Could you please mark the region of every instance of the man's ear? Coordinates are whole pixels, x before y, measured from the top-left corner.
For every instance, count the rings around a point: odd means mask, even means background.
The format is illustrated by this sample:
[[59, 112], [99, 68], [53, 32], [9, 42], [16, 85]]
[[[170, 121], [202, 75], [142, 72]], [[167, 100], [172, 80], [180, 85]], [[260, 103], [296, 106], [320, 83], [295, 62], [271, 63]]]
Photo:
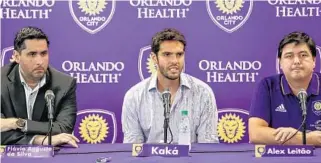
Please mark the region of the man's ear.
[[280, 58], [276, 59], [278, 60], [278, 65], [280, 69], [281, 71], [282, 69], [280, 62]]
[[312, 72], [314, 72], [315, 65], [316, 59], [316, 57], [313, 57], [313, 65]]
[[153, 52], [151, 52], [151, 57], [153, 61], [154, 64], [157, 64], [158, 63], [158, 59], [156, 54]]
[[18, 51], [14, 50], [11, 59], [10, 57], [10, 62], [15, 62], [19, 63], [20, 61], [20, 53]]
[[316, 63], [316, 57], [313, 57], [313, 70], [314, 70]]

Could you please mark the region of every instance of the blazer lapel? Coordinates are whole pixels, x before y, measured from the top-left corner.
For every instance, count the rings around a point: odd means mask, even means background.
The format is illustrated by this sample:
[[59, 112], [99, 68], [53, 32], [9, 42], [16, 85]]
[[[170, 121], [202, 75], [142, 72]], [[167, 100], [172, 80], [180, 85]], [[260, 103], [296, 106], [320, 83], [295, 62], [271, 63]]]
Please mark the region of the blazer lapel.
[[[43, 87], [41, 88], [40, 88], [37, 95], [36, 100], [34, 104], [33, 111], [33, 117], [32, 119], [36, 121], [40, 121], [42, 117], [44, 110], [47, 110], [45, 105], [46, 103], [44, 97], [45, 93], [44, 91], [44, 87]], [[43, 118], [47, 119], [46, 117]]]
[[12, 72], [8, 75], [8, 78], [12, 80], [11, 81], [8, 85], [8, 89], [10, 96], [10, 97], [12, 100], [12, 104], [18, 118], [28, 119], [26, 103], [25, 92], [22, 84], [19, 78], [18, 66], [16, 66]]
[[[46, 74], [46, 84], [40, 88], [39, 89], [36, 99], [33, 109], [33, 120], [37, 121], [48, 120], [48, 113], [45, 98], [44, 98], [46, 90], [49, 89], [49, 88], [51, 84], [50, 79], [49, 69]], [[45, 114], [47, 115], [44, 115]]]

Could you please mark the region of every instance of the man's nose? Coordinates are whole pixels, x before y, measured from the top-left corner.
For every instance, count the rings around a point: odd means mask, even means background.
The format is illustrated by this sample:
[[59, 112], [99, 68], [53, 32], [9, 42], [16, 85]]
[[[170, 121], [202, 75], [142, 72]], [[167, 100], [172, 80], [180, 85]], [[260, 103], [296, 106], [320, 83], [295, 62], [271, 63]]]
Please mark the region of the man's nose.
[[43, 64], [44, 60], [43, 56], [39, 54], [37, 54], [35, 58], [36, 64], [41, 65]]
[[174, 63], [178, 63], [179, 57], [178, 55], [173, 55], [171, 59], [172, 62]]
[[299, 64], [300, 62], [300, 57], [298, 56], [294, 56], [294, 62], [295, 64]]

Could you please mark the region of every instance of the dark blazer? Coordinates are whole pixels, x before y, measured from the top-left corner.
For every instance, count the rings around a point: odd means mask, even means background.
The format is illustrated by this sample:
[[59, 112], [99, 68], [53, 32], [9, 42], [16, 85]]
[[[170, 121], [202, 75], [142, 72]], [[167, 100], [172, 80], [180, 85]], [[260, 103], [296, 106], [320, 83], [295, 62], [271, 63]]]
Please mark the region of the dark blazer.
[[76, 99], [76, 80], [73, 78], [61, 72], [60, 72], [49, 66], [46, 76], [46, 84], [39, 89], [33, 108], [32, 120], [28, 120], [25, 93], [23, 85], [21, 83], [19, 75], [19, 65], [16, 63], [11, 63], [1, 68], [1, 118], [8, 118], [12, 117], [26, 119], [27, 121], [27, 132], [23, 132], [18, 129], [5, 132], [1, 132], [1, 145], [20, 144], [28, 144], [34, 135], [46, 135], [48, 131], [48, 111], [44, 97], [45, 93], [49, 89], [53, 91], [55, 95], [53, 128], [52, 129], [53, 134], [66, 133], [72, 133], [75, 124], [77, 108]]

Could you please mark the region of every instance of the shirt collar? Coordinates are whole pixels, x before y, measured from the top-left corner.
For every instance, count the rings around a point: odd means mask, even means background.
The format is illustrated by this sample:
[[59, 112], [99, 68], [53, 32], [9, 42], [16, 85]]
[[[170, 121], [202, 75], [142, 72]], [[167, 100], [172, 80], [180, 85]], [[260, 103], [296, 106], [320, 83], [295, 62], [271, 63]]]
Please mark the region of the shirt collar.
[[[181, 73], [180, 76], [180, 87], [184, 86], [190, 89], [191, 88], [191, 84], [187, 77], [185, 73]], [[157, 73], [154, 75], [152, 75], [150, 81], [148, 89], [149, 91], [153, 89], [157, 89]]]
[[[318, 95], [319, 95], [319, 91], [320, 83], [319, 76], [315, 73], [313, 73], [312, 76], [312, 78], [307, 89], [307, 93], [309, 97], [311, 94]], [[284, 75], [282, 75], [281, 78], [281, 87], [283, 95], [287, 95], [292, 93], [291, 89]]]
[[[23, 78], [20, 65], [19, 66], [19, 74], [20, 80], [22, 84], [23, 85], [27, 85], [27, 84], [24, 78]], [[46, 75], [44, 75], [40, 82], [38, 84], [39, 88], [46, 84]]]

